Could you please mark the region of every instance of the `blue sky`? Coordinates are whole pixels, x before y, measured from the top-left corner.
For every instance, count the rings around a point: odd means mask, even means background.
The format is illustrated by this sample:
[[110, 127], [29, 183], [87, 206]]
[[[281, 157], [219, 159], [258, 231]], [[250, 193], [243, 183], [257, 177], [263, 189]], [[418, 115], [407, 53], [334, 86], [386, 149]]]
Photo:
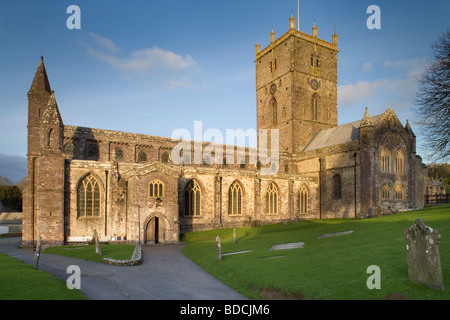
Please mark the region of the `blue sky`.
[[[256, 127], [256, 103], [254, 63], [256, 41], [263, 48], [269, 44], [269, 34], [273, 26], [277, 38], [288, 31], [291, 12], [297, 17], [297, 0], [229, 0], [225, 1], [207, 0], [153, 0], [109, 1], [91, 0], [5, 1], [0, 2], [0, 114], [0, 154], [26, 157], [27, 94], [41, 55], [44, 56], [47, 72], [65, 124], [170, 137], [175, 128], [193, 129], [194, 121], [203, 121], [203, 129], [216, 128], [220, 130]], [[361, 119], [366, 106], [372, 116], [392, 107], [403, 124], [409, 119], [419, 140], [418, 150], [420, 154], [420, 129], [414, 125], [414, 113], [411, 109], [416, 87], [414, 80], [432, 56], [431, 44], [450, 27], [450, 0], [377, 1], [355, 0], [300, 0], [300, 30], [310, 34], [315, 20], [319, 37], [330, 42], [335, 27], [339, 37], [338, 76], [339, 125]], [[365, 11], [373, 3], [381, 8], [381, 30], [369, 30], [365, 24], [369, 16]], [[81, 30], [69, 30], [65, 24], [70, 15], [65, 11], [73, 3], [81, 8]]]

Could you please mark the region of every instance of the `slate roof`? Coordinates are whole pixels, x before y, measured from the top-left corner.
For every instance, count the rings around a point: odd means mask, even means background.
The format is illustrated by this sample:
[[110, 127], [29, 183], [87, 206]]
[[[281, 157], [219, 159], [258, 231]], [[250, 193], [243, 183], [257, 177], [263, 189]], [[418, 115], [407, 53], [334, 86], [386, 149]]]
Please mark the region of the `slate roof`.
[[[359, 127], [361, 123], [361, 120], [357, 121], [346, 124], [317, 132], [303, 150], [303, 152], [342, 144], [350, 142], [359, 140]], [[374, 124], [380, 119], [383, 114], [371, 117], [371, 119]]]

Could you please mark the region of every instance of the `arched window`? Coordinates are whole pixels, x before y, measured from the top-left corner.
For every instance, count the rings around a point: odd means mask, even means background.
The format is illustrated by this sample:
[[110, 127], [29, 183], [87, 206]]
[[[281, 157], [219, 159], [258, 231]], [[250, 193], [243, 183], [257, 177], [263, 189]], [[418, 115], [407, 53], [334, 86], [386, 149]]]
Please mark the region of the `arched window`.
[[404, 154], [402, 150], [398, 150], [396, 153], [395, 158], [395, 172], [399, 174], [401, 174], [405, 173], [405, 159]]
[[266, 195], [266, 213], [269, 214], [277, 214], [278, 212], [278, 191], [276, 186], [275, 183], [271, 183], [267, 190]]
[[228, 210], [229, 215], [241, 215], [242, 213], [242, 189], [240, 185], [236, 180], [230, 187], [229, 189], [228, 196], [229, 203]]
[[391, 172], [391, 164], [390, 166], [391, 160], [391, 153], [389, 149], [385, 147], [384, 147], [381, 152], [381, 171], [384, 172]]
[[101, 190], [99, 182], [91, 173], [83, 178], [80, 182], [78, 186], [77, 194], [78, 200], [78, 217], [100, 217], [101, 194]]
[[118, 148], [115, 148], [114, 151], [114, 158], [116, 161], [120, 161], [123, 160], [123, 153], [122, 149]]
[[143, 163], [147, 162], [147, 155], [144, 151], [140, 151], [138, 155], [138, 161], [139, 163]]
[[382, 200], [390, 200], [392, 196], [392, 187], [388, 184], [384, 184], [381, 190], [381, 196]]
[[99, 154], [99, 149], [97, 145], [91, 145], [88, 150], [87, 154], [87, 158], [89, 159], [93, 159], [98, 160]]
[[74, 156], [75, 154], [75, 148], [74, 144], [70, 143], [69, 143], [64, 146], [64, 154], [68, 156]]
[[317, 121], [318, 121], [319, 115], [319, 97], [317, 93], [314, 93], [311, 99], [311, 100], [312, 120]]
[[342, 188], [341, 181], [341, 177], [339, 174], [335, 174], [333, 177], [333, 186], [334, 198], [337, 199], [341, 199], [342, 195]]
[[405, 200], [405, 190], [403, 186], [402, 185], [398, 185], [395, 189], [395, 200]]
[[51, 141], [55, 138], [53, 137], [54, 135], [54, 131], [52, 127], [48, 132], [47, 136], [47, 140], [46, 145], [47, 143], [47, 148], [48, 148], [55, 147], [51, 145]]
[[164, 184], [159, 180], [154, 180], [150, 182], [149, 186], [149, 190], [148, 194], [150, 198], [164, 198]]
[[275, 98], [276, 97], [272, 97], [271, 101], [270, 102], [270, 110], [272, 114], [272, 124], [277, 124], [278, 120], [277, 119], [277, 102]]
[[185, 192], [185, 215], [188, 216], [200, 216], [201, 210], [201, 191], [200, 187], [196, 181], [195, 180], [191, 180], [188, 184], [186, 189]]
[[302, 186], [298, 193], [298, 212], [301, 214], [306, 214], [308, 211], [308, 191], [306, 187], [304, 186]]
[[169, 161], [169, 155], [166, 151], [165, 154], [164, 152], [161, 158], [162, 162], [167, 164]]

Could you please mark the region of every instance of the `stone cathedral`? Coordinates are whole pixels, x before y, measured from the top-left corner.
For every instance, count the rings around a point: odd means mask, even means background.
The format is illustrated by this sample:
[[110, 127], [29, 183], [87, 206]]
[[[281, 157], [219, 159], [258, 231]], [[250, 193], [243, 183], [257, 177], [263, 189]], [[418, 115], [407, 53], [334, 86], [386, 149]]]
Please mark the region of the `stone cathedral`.
[[272, 30], [269, 45], [263, 49], [257, 43], [255, 56], [257, 129], [279, 130], [279, 162], [272, 174], [261, 174], [264, 164], [247, 161], [257, 150], [244, 147], [245, 161], [241, 161], [223, 145], [224, 161], [195, 164], [189, 161], [179, 164], [173, 162], [172, 151], [179, 142], [170, 138], [90, 128], [64, 124], [42, 58], [28, 93], [28, 126], [27, 185], [24, 193], [22, 246], [34, 246], [40, 236], [46, 245], [62, 245], [77, 237], [91, 237], [96, 229], [99, 236], [110, 241], [128, 241], [134, 243], [177, 243], [181, 232], [227, 227], [252, 226], [294, 220], [363, 217], [424, 207], [424, 185], [427, 173], [420, 156], [416, 155], [415, 136], [408, 122], [404, 127], [391, 109], [374, 116], [361, 109], [361, 121], [338, 125], [337, 112], [337, 71], [338, 35], [333, 33], [331, 42], [317, 38], [317, 26], [312, 27], [312, 36], [295, 29], [295, 18], [291, 16], [288, 31], [277, 39]]

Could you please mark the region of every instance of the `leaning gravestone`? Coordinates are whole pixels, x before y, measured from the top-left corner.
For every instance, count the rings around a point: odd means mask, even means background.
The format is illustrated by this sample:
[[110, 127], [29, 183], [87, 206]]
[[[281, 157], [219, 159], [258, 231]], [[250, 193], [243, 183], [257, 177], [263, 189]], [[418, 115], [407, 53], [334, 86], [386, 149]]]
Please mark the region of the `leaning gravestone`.
[[418, 218], [413, 226], [403, 232], [407, 244], [408, 270], [409, 279], [415, 282], [425, 284], [434, 288], [442, 290], [445, 290], [443, 278], [438, 245], [441, 237], [438, 231], [431, 228], [424, 223], [422, 219]]
[[216, 245], [217, 259], [219, 262], [222, 261], [221, 243], [221, 240], [219, 236], [217, 236], [216, 239]]
[[100, 246], [100, 244], [97, 231], [95, 228], [94, 232], [94, 236], [96, 249], [96, 253], [101, 256], [102, 254]]
[[36, 249], [34, 259], [34, 265], [35, 269], [38, 269], [39, 261], [41, 252], [42, 242], [41, 236], [40, 238], [39, 236]]

